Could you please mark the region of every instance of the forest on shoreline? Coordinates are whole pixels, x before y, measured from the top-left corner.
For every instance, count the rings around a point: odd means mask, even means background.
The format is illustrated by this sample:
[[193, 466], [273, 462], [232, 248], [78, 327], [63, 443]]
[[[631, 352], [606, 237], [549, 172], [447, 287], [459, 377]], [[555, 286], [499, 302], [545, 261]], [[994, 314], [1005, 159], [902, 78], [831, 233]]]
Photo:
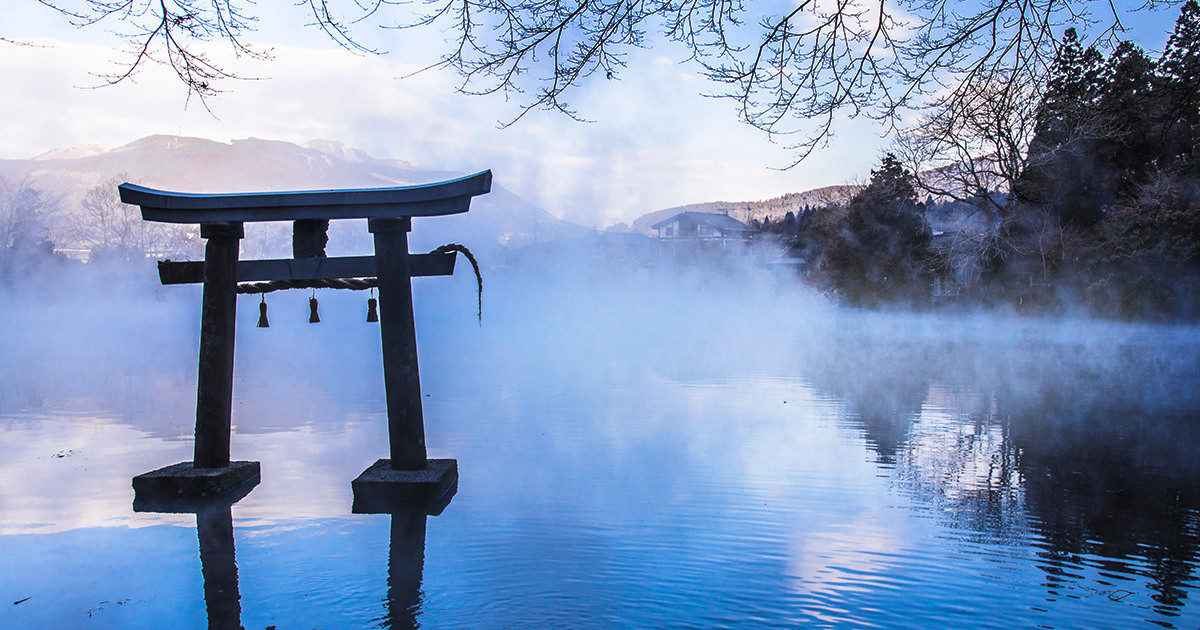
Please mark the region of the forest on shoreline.
[[[790, 257], [800, 262], [809, 283], [847, 303], [864, 307], [897, 303], [916, 306], [940, 303], [1004, 306], [1031, 312], [1063, 312], [1082, 303], [1093, 316], [1124, 319], [1197, 319], [1200, 315], [1200, 123], [1200, 4], [1185, 3], [1164, 52], [1156, 61], [1131, 42], [1122, 42], [1106, 58], [1094, 46], [1084, 49], [1070, 29], [1055, 57], [1046, 89], [1032, 110], [1032, 137], [1017, 163], [1006, 170], [1000, 153], [915, 175], [921, 150], [929, 146], [929, 137], [911, 136], [873, 170], [870, 182], [846, 202], [799, 209], [775, 222], [755, 222], [751, 226], [784, 239]], [[981, 124], [998, 118], [994, 101], [985, 108], [955, 111], [953, 116]], [[954, 130], [941, 125], [937, 143], [953, 139]]]

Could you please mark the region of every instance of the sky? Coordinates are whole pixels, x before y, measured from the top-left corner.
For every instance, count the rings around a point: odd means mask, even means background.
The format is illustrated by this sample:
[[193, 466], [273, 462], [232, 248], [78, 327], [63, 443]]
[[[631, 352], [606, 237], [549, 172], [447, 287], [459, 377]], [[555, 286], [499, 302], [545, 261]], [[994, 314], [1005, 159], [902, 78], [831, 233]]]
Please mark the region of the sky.
[[430, 55], [405, 54], [407, 49], [437, 50], [437, 42], [415, 42], [411, 31], [378, 33], [383, 55], [357, 55], [338, 48], [320, 34], [302, 27], [304, 16], [292, 12], [264, 22], [252, 38], [275, 51], [271, 63], [237, 62], [242, 75], [261, 79], [224, 83], [225, 92], [209, 101], [210, 113], [162, 68], [146, 68], [131, 82], [90, 90], [118, 56], [117, 41], [102, 30], [78, 31], [43, 6], [32, 2], [15, 23], [6, 24], [4, 36], [38, 43], [28, 47], [0, 42], [0, 138], [0, 158], [21, 159], [80, 143], [95, 143], [111, 149], [151, 134], [175, 134], [224, 141], [250, 137], [299, 142], [321, 137], [340, 140], [378, 157], [404, 160], [423, 168], [471, 172], [492, 168], [496, 182], [555, 215], [590, 227], [630, 221], [649, 211], [698, 202], [757, 200], [861, 178], [879, 158], [885, 144], [870, 125], [848, 125], [819, 158], [784, 172], [792, 153], [739, 121], [731, 102], [701, 96], [714, 86], [656, 48], [630, 59], [630, 71], [616, 81], [596, 81], [574, 100], [588, 124], [552, 112], [536, 112], [504, 130], [497, 127], [516, 113], [515, 104], [501, 98], [456, 94], [456, 75], [432, 70], [406, 79]]
[[[593, 80], [571, 100], [588, 124], [551, 112], [535, 112], [503, 130], [498, 124], [515, 116], [516, 104], [498, 96], [468, 96], [456, 92], [457, 77], [447, 71], [412, 72], [434, 61], [443, 48], [438, 31], [359, 30], [360, 40], [387, 54], [355, 54], [340, 48], [306, 23], [300, 8], [288, 3], [259, 3], [254, 10], [267, 12], [247, 40], [274, 53], [270, 63], [239, 59], [233, 67], [248, 80], [225, 82], [222, 93], [204, 104], [191, 97], [166, 68], [146, 66], [129, 82], [96, 88], [120, 57], [119, 42], [103, 24], [80, 31], [42, 4], [29, 2], [26, 10], [8, 15], [1, 36], [33, 45], [0, 42], [0, 159], [21, 159], [84, 142], [115, 148], [151, 134], [172, 134], [226, 141], [250, 137], [297, 142], [323, 137], [342, 141], [378, 157], [405, 160], [421, 168], [469, 173], [491, 168], [499, 184], [555, 215], [586, 226], [604, 227], [658, 209], [709, 201], [752, 201], [829, 185], [865, 181], [889, 145], [878, 126], [865, 119], [842, 120], [829, 144], [798, 166], [784, 170], [794, 157], [786, 147], [738, 121], [732, 101], [704, 97], [716, 87], [677, 60], [684, 56], [661, 44], [628, 57], [629, 67], [617, 81]], [[1173, 12], [1157, 21], [1169, 30]]]

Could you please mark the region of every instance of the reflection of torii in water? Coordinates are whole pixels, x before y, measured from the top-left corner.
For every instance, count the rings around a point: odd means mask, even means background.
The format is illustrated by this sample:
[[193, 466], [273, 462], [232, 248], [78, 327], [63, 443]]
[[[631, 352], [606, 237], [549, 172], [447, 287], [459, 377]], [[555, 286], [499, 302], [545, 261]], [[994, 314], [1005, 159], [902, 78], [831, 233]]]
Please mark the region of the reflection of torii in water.
[[[257, 482], [252, 481], [223, 496], [197, 499], [173, 499], [137, 497], [133, 509], [138, 512], [195, 513], [205, 603], [210, 630], [237, 630], [241, 628], [240, 586], [235, 556], [235, 547], [231, 507], [253, 489]], [[452, 484], [444, 494], [427, 499], [417, 500], [384, 499], [372, 494], [363, 494], [356, 498], [353, 509], [356, 513], [386, 513], [391, 515], [387, 582], [386, 615], [383, 619], [383, 627], [411, 630], [418, 628], [417, 616], [420, 611], [426, 537], [427, 516], [438, 516], [452, 500], [458, 486]]]
[[420, 627], [417, 618], [421, 605], [421, 590], [423, 578], [427, 517], [440, 515], [451, 500], [457, 489], [456, 484], [450, 486], [444, 495], [420, 500], [396, 500], [363, 493], [357, 493], [352, 512], [373, 514], [386, 513], [391, 515], [386, 606], [387, 611], [382, 626], [402, 630], [414, 630]]
[[[160, 262], [160, 277], [164, 284], [202, 282], [203, 287], [194, 460], [134, 477], [133, 484], [139, 495], [207, 496], [229, 492], [260, 475], [258, 461], [230, 462], [230, 445], [236, 298], [239, 282], [286, 282], [293, 286], [318, 286], [332, 279], [377, 277], [389, 437], [390, 459], [380, 459], [353, 482], [354, 494], [373, 493], [399, 498], [442, 495], [457, 478], [456, 460], [428, 460], [425, 443], [410, 278], [421, 275], [447, 275], [453, 272], [454, 253], [409, 255], [407, 237], [413, 217], [466, 213], [472, 197], [490, 192], [491, 171], [430, 185], [374, 189], [235, 194], [190, 194], [158, 191], [124, 183], [119, 187], [122, 202], [141, 206], [144, 220], [198, 224], [206, 245], [204, 262]], [[295, 221], [293, 259], [237, 261], [245, 221]], [[375, 256], [328, 258], [323, 255], [328, 219], [365, 218], [374, 237]]]
[[257, 483], [255, 479], [222, 496], [188, 499], [153, 497], [142, 494], [135, 499], [134, 508], [136, 512], [180, 513], [195, 513], [205, 602], [209, 630], [237, 630], [241, 628], [240, 594], [235, 552], [231, 507], [253, 489]]

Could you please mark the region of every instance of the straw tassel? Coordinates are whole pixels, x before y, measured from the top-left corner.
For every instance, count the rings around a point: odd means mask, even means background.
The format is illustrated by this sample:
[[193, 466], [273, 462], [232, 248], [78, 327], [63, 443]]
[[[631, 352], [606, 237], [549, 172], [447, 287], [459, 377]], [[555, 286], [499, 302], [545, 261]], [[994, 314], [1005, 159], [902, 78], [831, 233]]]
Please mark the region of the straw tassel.
[[310, 312], [309, 323], [319, 323], [320, 321], [318, 310], [318, 301], [315, 297], [310, 297], [309, 304]]
[[372, 294], [368, 301], [368, 311], [366, 321], [370, 323], [378, 322], [379, 320], [377, 308], [377, 300], [373, 295], [373, 290]]
[[269, 327], [269, 323], [267, 315], [267, 306], [265, 302], [265, 294], [259, 304], [259, 318], [256, 326], [260, 328], [265, 328]]

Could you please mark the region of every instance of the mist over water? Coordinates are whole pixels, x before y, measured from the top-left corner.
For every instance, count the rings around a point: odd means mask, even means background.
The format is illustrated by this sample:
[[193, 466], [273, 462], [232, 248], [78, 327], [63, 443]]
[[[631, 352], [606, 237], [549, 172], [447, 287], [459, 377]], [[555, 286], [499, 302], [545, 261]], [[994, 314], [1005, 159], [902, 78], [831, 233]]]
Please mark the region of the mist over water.
[[[1200, 549], [1200, 331], [1196, 327], [1017, 317], [985, 312], [924, 313], [854, 310], [836, 306], [786, 275], [746, 260], [649, 266], [615, 264], [584, 249], [483, 257], [483, 321], [475, 321], [475, 280], [462, 260], [454, 276], [413, 280], [426, 433], [430, 456], [459, 460], [459, 493], [413, 542], [424, 555], [415, 600], [399, 595], [396, 558], [410, 550], [393, 517], [350, 514], [350, 480], [388, 452], [378, 326], [365, 323], [366, 293], [319, 290], [321, 324], [307, 324], [309, 290], [268, 294], [270, 328], [256, 329], [258, 296], [239, 296], [232, 457], [262, 462], [262, 483], [231, 509], [243, 627], [284, 627], [524, 627], [1139, 627], [1197, 627], [1197, 554]], [[5, 290], [0, 305], [0, 548], [0, 625], [7, 627], [139, 627], [159, 618], [199, 627], [207, 618], [194, 515], [132, 512], [131, 476], [191, 458], [200, 303], [199, 286], [160, 287], [150, 264], [132, 269], [96, 269]]]

